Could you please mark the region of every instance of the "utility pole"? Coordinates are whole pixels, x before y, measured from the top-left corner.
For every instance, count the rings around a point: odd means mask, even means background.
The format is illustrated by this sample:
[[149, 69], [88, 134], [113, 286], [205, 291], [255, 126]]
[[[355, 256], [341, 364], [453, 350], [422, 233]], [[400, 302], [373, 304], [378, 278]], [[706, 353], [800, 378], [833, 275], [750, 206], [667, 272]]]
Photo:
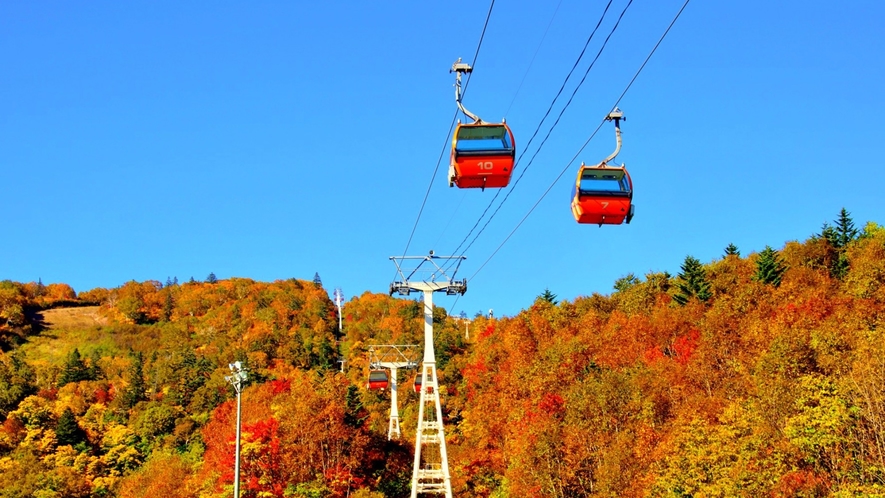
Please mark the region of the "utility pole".
[[243, 384], [247, 379], [247, 370], [242, 366], [240, 361], [236, 361], [228, 365], [232, 373], [230, 376], [225, 376], [225, 380], [231, 384], [235, 390], [237, 398], [236, 427], [235, 458], [234, 491], [234, 498], [239, 498], [240, 459], [241, 421], [241, 395]]
[[[423, 362], [421, 368], [421, 378], [420, 399], [411, 490], [411, 498], [416, 498], [420, 494], [444, 494], [446, 498], [452, 498], [451, 480], [448, 467], [447, 454], [433, 339], [433, 292], [444, 292], [448, 295], [463, 295], [467, 289], [467, 280], [455, 281], [454, 277], [462, 261], [467, 258], [460, 256], [435, 256], [431, 250], [429, 256], [411, 256], [389, 257], [395, 263], [400, 280], [390, 284], [390, 294], [396, 293], [407, 296], [412, 291], [423, 292], [425, 325]], [[447, 275], [439, 263], [446, 263], [453, 261], [451, 276]], [[404, 269], [404, 264], [416, 264], [411, 268]]]

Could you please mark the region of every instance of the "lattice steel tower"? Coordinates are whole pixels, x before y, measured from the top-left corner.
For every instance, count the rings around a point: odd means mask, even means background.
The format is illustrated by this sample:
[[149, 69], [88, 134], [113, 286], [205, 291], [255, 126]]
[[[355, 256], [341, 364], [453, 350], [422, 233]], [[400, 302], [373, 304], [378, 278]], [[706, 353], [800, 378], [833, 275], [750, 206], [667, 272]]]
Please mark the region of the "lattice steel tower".
[[389, 417], [388, 440], [401, 438], [398, 405], [398, 369], [417, 369], [418, 345], [373, 345], [368, 348], [370, 369], [377, 369], [384, 368], [390, 370], [389, 382], [391, 405]]
[[[448, 466], [445, 437], [440, 400], [433, 339], [433, 292], [444, 292], [448, 295], [463, 295], [467, 288], [467, 280], [455, 281], [454, 277], [465, 256], [435, 256], [432, 250], [428, 256], [413, 256], [389, 257], [396, 265], [400, 280], [390, 284], [390, 294], [408, 295], [412, 291], [423, 292], [425, 325], [423, 362], [421, 368], [420, 400], [411, 491], [411, 497], [415, 498], [420, 494], [443, 494], [448, 498], [452, 498], [451, 480]], [[441, 268], [440, 264], [450, 264], [451, 277]], [[404, 269], [404, 265], [413, 263], [414, 267]]]

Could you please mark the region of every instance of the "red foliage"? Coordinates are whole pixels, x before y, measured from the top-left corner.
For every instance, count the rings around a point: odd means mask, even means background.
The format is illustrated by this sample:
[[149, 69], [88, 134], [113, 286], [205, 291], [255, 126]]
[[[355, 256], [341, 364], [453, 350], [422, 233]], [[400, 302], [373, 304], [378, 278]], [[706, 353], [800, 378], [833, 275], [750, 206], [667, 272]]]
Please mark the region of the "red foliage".
[[[246, 498], [265, 496], [284, 497], [284, 480], [281, 469], [281, 447], [279, 435], [279, 423], [273, 417], [250, 424], [244, 424], [242, 430], [242, 440], [241, 447], [249, 446], [258, 450], [244, 451], [241, 455], [241, 482], [243, 483], [242, 496]], [[223, 481], [229, 483], [233, 482], [234, 452], [228, 452], [222, 459]], [[229, 443], [232, 448], [235, 444], [235, 436]]]
[[351, 490], [358, 488], [363, 486], [364, 479], [354, 475], [350, 470], [340, 465], [337, 465], [328, 469], [324, 473], [324, 479], [326, 484], [332, 492], [331, 496], [335, 498], [342, 498], [348, 496]]
[[675, 360], [679, 363], [683, 365], [687, 364], [698, 345], [700, 334], [697, 329], [692, 329], [686, 334], [679, 336], [674, 342], [673, 347], [673, 351], [675, 355]]
[[645, 364], [650, 365], [662, 360], [666, 357], [660, 347], [655, 346], [650, 348], [643, 353], [642, 359]]
[[770, 495], [774, 498], [800, 497], [822, 497], [828, 494], [829, 483], [826, 478], [807, 470], [798, 470], [789, 472], [782, 476], [776, 487]]
[[288, 392], [291, 390], [291, 381], [287, 379], [276, 380], [270, 381], [271, 389], [272, 394], [275, 395]]
[[558, 394], [548, 392], [544, 394], [538, 405], [538, 408], [550, 415], [561, 413], [564, 409], [564, 399]]
[[99, 388], [95, 390], [93, 395], [96, 402], [107, 405], [113, 398], [112, 394], [107, 389]]
[[482, 339], [486, 338], [490, 336], [494, 333], [495, 329], [495, 327], [493, 323], [492, 323], [488, 325], [487, 326], [484, 331], [481, 332], [479, 337]]

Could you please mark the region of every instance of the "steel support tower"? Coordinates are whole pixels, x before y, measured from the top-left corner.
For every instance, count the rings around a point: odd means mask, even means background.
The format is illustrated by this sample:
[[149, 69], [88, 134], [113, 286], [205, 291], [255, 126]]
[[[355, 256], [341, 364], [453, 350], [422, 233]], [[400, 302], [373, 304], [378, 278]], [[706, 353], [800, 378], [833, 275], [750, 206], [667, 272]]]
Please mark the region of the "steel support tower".
[[369, 362], [371, 370], [385, 368], [390, 370], [390, 382], [391, 403], [388, 432], [388, 440], [401, 438], [400, 428], [397, 392], [397, 373], [399, 368], [413, 369], [417, 368], [418, 345], [374, 345], [369, 347]]
[[[445, 436], [433, 340], [433, 292], [444, 292], [448, 295], [463, 295], [467, 288], [467, 280], [455, 281], [454, 277], [462, 261], [467, 258], [460, 256], [435, 256], [432, 250], [428, 256], [406, 256], [389, 258], [396, 264], [400, 280], [393, 282], [390, 286], [390, 294], [408, 295], [412, 291], [423, 292], [425, 329], [423, 362], [421, 368], [421, 382], [418, 423], [416, 437], [411, 492], [411, 497], [415, 498], [420, 494], [444, 494], [446, 498], [452, 498], [451, 480], [448, 466]], [[450, 276], [441, 268], [441, 264], [449, 264]], [[405, 270], [407, 264], [414, 266]]]

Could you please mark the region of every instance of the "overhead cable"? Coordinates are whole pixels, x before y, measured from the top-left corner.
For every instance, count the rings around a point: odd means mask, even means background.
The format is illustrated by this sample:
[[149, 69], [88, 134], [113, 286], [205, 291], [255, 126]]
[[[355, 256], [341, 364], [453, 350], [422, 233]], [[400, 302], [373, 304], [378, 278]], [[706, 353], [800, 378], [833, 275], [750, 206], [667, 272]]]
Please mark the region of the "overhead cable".
[[[560, 173], [526, 214], [477, 270], [472, 275], [468, 280], [473, 280], [476, 276], [500, 250], [525, 221], [561, 178], [598, 132], [606, 121], [604, 119], [592, 133], [566, 165]], [[683, 4], [639, 68], [635, 73], [618, 98], [612, 107], [613, 108], [617, 107], [665, 38], [691, 0], [686, 0]]]
[[[448, 145], [450, 136], [458, 115], [458, 111], [456, 110], [446, 136], [443, 147], [441, 151], [423, 200], [403, 253], [404, 257], [407, 253], [415, 232], [417, 228], [434, 182], [440, 166], [442, 158]], [[483, 27], [477, 46], [473, 60], [474, 66], [478, 57], [494, 5], [495, 0], [491, 0], [490, 6]], [[462, 95], [465, 93], [470, 81], [472, 74], [470, 74], [465, 83]]]

